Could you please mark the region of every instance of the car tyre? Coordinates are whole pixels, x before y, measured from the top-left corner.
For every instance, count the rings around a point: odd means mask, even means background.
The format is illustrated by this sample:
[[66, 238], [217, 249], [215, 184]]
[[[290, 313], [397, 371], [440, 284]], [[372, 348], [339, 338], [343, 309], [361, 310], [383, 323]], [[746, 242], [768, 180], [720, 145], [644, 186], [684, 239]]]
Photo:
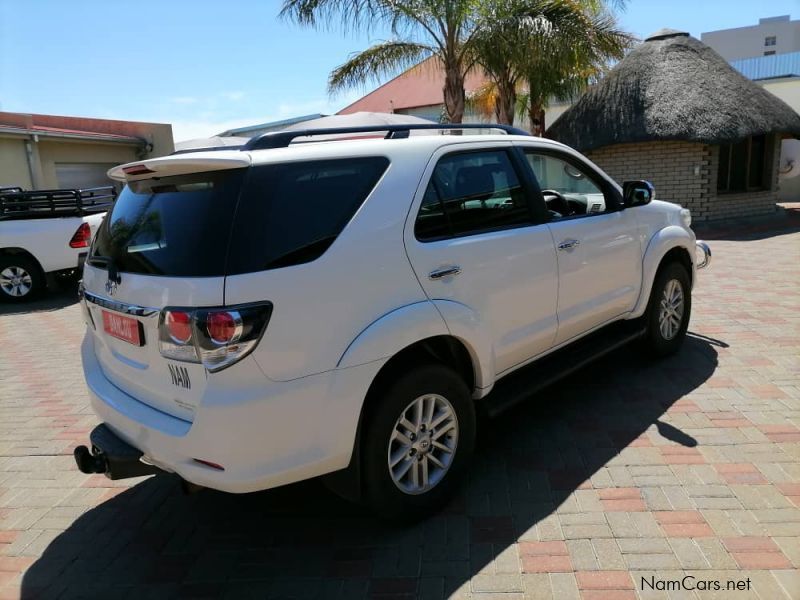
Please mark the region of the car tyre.
[[653, 286], [646, 316], [647, 331], [644, 341], [645, 349], [654, 357], [665, 357], [678, 351], [685, 338], [691, 316], [691, 285], [689, 275], [686, 269], [681, 263], [671, 262], [662, 267], [657, 273]]
[[366, 502], [377, 515], [391, 520], [414, 521], [434, 513], [448, 501], [456, 490], [473, 453], [475, 441], [475, 407], [468, 387], [455, 371], [443, 365], [434, 364], [413, 368], [383, 388], [372, 398], [362, 431], [363, 482]]
[[0, 255], [0, 301], [15, 303], [25, 302], [31, 300], [40, 294], [45, 287], [45, 279], [38, 264], [32, 259], [22, 254]]

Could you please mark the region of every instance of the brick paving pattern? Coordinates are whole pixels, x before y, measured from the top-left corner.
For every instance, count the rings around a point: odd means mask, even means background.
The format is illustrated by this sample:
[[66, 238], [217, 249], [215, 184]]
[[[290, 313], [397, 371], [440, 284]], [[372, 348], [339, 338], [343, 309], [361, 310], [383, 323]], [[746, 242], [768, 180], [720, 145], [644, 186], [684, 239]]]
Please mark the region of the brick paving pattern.
[[[115, 482], [77, 472], [70, 453], [97, 422], [88, 405], [77, 352], [84, 326], [70, 292], [53, 295], [24, 310], [0, 307], [0, 600], [10, 598], [457, 598], [492, 599], [761, 598], [800, 598], [800, 227], [741, 236], [727, 234], [713, 242], [714, 263], [699, 277], [689, 338], [680, 355], [655, 364], [624, 350], [543, 393], [538, 400], [485, 424], [470, 481], [446, 512], [413, 527], [390, 527], [331, 495], [318, 481], [240, 497], [208, 491], [185, 497], [172, 476]], [[681, 579], [688, 574], [693, 580], [750, 581], [750, 591], [652, 591], [645, 583]]]

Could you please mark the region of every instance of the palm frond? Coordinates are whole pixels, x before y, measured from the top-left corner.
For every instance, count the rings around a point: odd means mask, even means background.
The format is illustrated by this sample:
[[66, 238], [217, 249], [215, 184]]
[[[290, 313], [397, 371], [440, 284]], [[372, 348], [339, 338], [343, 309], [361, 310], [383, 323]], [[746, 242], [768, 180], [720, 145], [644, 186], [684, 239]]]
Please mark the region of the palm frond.
[[373, 46], [359, 53], [354, 54], [343, 64], [332, 71], [329, 77], [328, 86], [329, 93], [333, 95], [346, 89], [361, 86], [372, 80], [378, 82], [385, 76], [395, 75], [429, 57], [435, 53], [436, 49], [424, 44], [402, 41], [387, 41]]
[[328, 29], [340, 28], [344, 31], [357, 31], [372, 26], [377, 22], [384, 22], [390, 17], [391, 13], [387, 5], [392, 3], [385, 0], [284, 0], [283, 4], [279, 13], [279, 17], [306, 26]]

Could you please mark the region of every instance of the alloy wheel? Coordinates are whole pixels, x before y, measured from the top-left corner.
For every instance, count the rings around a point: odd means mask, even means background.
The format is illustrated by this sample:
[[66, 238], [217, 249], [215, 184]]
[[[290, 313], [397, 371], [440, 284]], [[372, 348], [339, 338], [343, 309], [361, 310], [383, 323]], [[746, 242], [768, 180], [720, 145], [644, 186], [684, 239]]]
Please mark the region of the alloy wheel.
[[684, 310], [684, 294], [682, 284], [676, 279], [670, 279], [665, 286], [660, 303], [659, 320], [659, 327], [662, 337], [666, 340], [671, 340], [678, 334], [683, 320]]
[[417, 398], [407, 406], [395, 423], [388, 446], [388, 468], [393, 482], [403, 492], [412, 495], [422, 494], [432, 489], [442, 480], [453, 462], [458, 442], [458, 420], [452, 404], [443, 396], [436, 394], [427, 394]]
[[31, 275], [23, 268], [16, 266], [8, 266], [0, 272], [0, 288], [6, 294], [13, 297], [21, 297], [26, 295], [32, 290], [33, 283]]

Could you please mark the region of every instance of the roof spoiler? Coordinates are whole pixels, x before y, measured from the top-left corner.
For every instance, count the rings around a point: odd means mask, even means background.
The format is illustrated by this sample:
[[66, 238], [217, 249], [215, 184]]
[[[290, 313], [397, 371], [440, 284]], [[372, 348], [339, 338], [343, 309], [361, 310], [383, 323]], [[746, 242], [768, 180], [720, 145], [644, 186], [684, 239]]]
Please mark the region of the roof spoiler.
[[168, 156], [138, 161], [113, 167], [107, 173], [108, 177], [114, 180], [123, 182], [149, 178], [200, 172], [242, 168], [250, 166], [250, 157], [239, 153], [236, 148], [226, 147], [225, 150], [233, 151], [224, 156], [208, 153], [208, 149], [197, 149], [191, 155], [183, 157]]

